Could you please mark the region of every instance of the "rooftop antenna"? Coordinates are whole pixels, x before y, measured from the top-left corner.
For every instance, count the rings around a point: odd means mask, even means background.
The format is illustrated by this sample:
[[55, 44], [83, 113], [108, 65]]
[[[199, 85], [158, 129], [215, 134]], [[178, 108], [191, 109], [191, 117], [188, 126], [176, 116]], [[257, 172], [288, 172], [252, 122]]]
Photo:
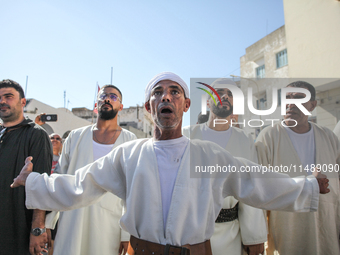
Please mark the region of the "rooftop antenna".
[[111, 67], [111, 83], [110, 83], [112, 86], [113, 82], [112, 84], [113, 80], [113, 67]]
[[28, 76], [26, 76], [26, 82], [25, 93], [25, 97], [27, 97], [27, 92], [28, 80]]
[[66, 108], [66, 89], [64, 92], [64, 108]]

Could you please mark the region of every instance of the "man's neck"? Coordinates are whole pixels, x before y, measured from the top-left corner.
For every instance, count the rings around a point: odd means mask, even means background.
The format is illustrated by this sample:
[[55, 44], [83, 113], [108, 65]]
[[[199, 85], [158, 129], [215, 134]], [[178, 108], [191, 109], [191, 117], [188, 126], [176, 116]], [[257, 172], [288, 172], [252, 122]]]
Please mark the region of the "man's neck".
[[208, 127], [216, 131], [224, 131], [228, 130], [230, 126], [230, 122], [231, 120], [230, 116], [226, 117], [223, 118], [218, 116], [211, 112], [209, 118], [207, 122]]
[[3, 120], [3, 126], [6, 128], [18, 125], [19, 124], [25, 119], [23, 115], [21, 116], [16, 120], [13, 121], [5, 122], [5, 120]]
[[174, 139], [182, 137], [181, 129], [175, 128], [177, 129], [163, 129], [163, 130], [156, 126], [154, 128], [154, 133], [153, 138], [156, 140], [167, 140]]
[[297, 126], [293, 127], [289, 127], [290, 129], [296, 133], [301, 134], [309, 132], [311, 128], [311, 125], [308, 121], [302, 124], [298, 124]]
[[117, 116], [113, 119], [109, 120], [105, 120], [98, 118], [97, 117], [97, 122], [96, 126], [98, 130], [104, 131], [121, 130], [121, 129], [117, 122]]

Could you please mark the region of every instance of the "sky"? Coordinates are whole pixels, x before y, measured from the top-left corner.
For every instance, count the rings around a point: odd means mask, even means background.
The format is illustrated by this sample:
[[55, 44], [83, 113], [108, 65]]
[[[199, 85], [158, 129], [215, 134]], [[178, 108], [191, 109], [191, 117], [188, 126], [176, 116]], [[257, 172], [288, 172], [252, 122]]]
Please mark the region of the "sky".
[[[97, 83], [101, 86], [111, 83], [111, 67], [113, 70], [112, 83], [120, 88], [123, 94], [123, 108], [144, 104], [144, 89], [153, 76], [164, 71], [171, 71], [182, 77], [189, 87], [191, 77], [227, 77], [240, 74], [240, 57], [245, 54], [245, 49], [284, 24], [283, 0], [264, 0], [252, 1], [248, 0], [232, 1], [227, 0], [195, 1], [171, 0], [127, 1], [106, 0], [94, 1], [86, 0], [48, 1], [44, 0], [16, 1], [4, 1], [0, 2], [0, 29], [2, 36], [0, 47], [0, 79], [13, 79], [26, 88], [26, 77], [28, 77], [26, 97], [33, 98], [57, 108], [64, 107], [64, 91], [66, 91], [66, 107], [70, 110], [75, 107], [86, 107], [92, 110], [94, 101]], [[183, 125], [189, 125], [189, 115], [185, 115]]]

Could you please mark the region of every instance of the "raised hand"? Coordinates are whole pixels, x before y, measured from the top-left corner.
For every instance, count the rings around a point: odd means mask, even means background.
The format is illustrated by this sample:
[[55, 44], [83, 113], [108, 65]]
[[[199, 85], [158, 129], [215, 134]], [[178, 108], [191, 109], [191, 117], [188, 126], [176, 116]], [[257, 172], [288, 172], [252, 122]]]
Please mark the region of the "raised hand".
[[328, 188], [329, 184], [329, 180], [326, 175], [322, 174], [315, 169], [315, 171], [313, 171], [313, 175], [317, 178], [318, 184], [319, 184], [320, 194], [326, 194], [330, 192], [330, 189]]
[[24, 167], [22, 169], [19, 175], [15, 178], [13, 183], [9, 186], [12, 188], [15, 188], [21, 186], [25, 186], [26, 180], [28, 176], [32, 171], [33, 167], [33, 163], [30, 161], [34, 158], [30, 156], [26, 158]]

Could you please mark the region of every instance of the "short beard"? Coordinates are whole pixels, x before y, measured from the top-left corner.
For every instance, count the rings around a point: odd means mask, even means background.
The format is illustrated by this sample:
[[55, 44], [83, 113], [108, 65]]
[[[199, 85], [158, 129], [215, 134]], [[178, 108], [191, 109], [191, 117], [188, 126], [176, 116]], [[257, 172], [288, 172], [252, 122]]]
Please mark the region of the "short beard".
[[113, 109], [109, 111], [105, 111], [101, 110], [99, 112], [99, 118], [105, 120], [110, 120], [115, 118], [118, 112], [118, 109], [114, 110]]
[[224, 105], [222, 108], [220, 108], [217, 106], [213, 104], [211, 109], [214, 114], [219, 117], [225, 118], [231, 115], [233, 111], [233, 107], [231, 104], [230, 107], [229, 111]]

